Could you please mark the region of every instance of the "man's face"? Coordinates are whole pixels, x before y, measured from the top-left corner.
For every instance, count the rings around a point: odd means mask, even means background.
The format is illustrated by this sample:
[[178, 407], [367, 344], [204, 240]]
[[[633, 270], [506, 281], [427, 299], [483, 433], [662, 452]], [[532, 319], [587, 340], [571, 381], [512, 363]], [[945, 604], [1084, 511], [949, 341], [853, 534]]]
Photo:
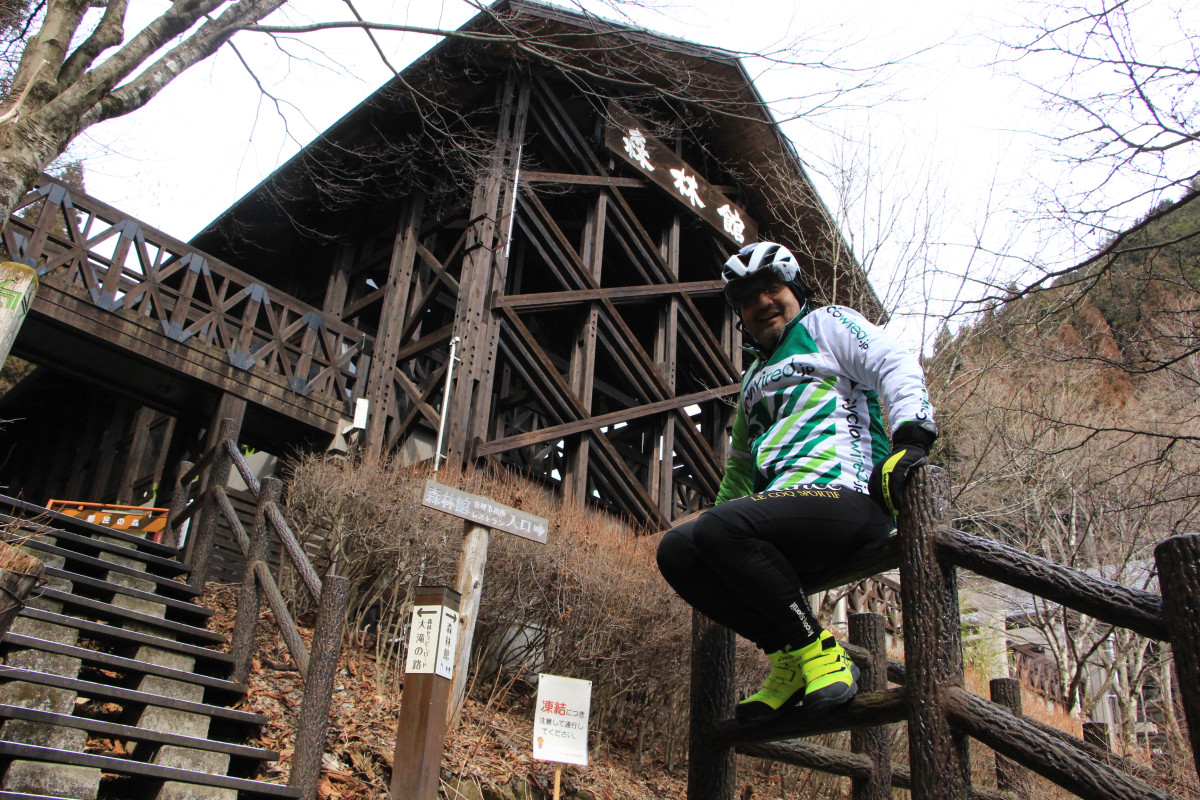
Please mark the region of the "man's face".
[[760, 346], [769, 349], [776, 347], [785, 325], [801, 312], [802, 306], [792, 291], [786, 284], [774, 277], [768, 277], [751, 281], [738, 293], [738, 308], [747, 331]]

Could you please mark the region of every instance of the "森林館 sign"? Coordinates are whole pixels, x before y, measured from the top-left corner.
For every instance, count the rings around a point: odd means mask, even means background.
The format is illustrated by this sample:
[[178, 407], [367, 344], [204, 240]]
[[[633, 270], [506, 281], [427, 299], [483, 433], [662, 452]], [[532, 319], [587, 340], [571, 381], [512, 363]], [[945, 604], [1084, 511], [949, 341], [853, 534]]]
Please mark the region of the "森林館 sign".
[[548, 520], [504, 505], [487, 498], [440, 484], [429, 478], [425, 484], [421, 505], [450, 514], [486, 527], [506, 532], [544, 544], [547, 540]]
[[678, 202], [703, 219], [740, 247], [757, 240], [757, 225], [744, 210], [733, 203], [667, 146], [648, 134], [645, 126], [614, 103], [608, 103], [608, 124], [604, 141], [607, 147], [668, 193]]

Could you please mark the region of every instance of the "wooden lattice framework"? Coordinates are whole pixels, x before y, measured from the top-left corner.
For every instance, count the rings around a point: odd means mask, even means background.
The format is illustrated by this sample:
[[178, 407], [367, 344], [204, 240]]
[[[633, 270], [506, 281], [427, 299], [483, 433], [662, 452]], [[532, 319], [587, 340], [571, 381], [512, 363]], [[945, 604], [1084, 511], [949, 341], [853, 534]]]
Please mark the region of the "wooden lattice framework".
[[[879, 305], [845, 251], [791, 150], [776, 130], [738, 62], [719, 51], [636, 33], [531, 3], [500, 3], [464, 28], [469, 31], [514, 31], [575, 49], [550, 63], [497, 46], [446, 42], [356, 109], [210, 226], [195, 243], [232, 261], [250, 256], [270, 275], [306, 258], [330, 278], [319, 289], [324, 313], [369, 333], [373, 366], [363, 394], [372, 405], [364, 446], [387, 452], [418, 438], [428, 443], [442, 422], [441, 394], [452, 340], [459, 356], [446, 417], [446, 452], [453, 462], [495, 463], [554, 485], [568, 500], [596, 502], [629, 518], [657, 526], [699, 507], [719, 485], [742, 358], [736, 318], [720, 296], [719, 266], [744, 237], [714, 223], [716, 203], [745, 215], [745, 226], [788, 243], [800, 254], [828, 299], [852, 300], [878, 319]], [[664, 162], [655, 174], [617, 147], [632, 121]], [[672, 165], [694, 176], [707, 203], [704, 213], [662, 179]], [[615, 64], [614, 41], [633, 47], [637, 58]], [[421, 168], [388, 162], [388, 150]], [[424, 141], [414, 129], [437, 127]]]
[[[124, 350], [251, 399], [280, 413], [298, 417], [315, 427], [332, 430], [334, 421], [345, 413], [345, 401], [354, 395], [357, 361], [365, 341], [362, 332], [324, 315], [318, 310], [93, 198], [47, 178], [20, 202], [3, 234], [8, 256], [36, 268], [40, 284], [33, 311], [36, 323], [54, 322], [107, 344], [110, 350]], [[71, 358], [42, 328], [35, 328], [39, 336], [24, 336], [18, 351], [49, 361]]]
[[[30, 194], [4, 236], [10, 255], [37, 266], [45, 287], [30, 318], [39, 334], [71, 328], [160, 370], [219, 388], [223, 412], [248, 404], [327, 436], [341, 431], [359, 397], [372, 407], [360, 446], [427, 457], [445, 415], [446, 453], [453, 462], [499, 465], [547, 483], [572, 502], [591, 502], [655, 528], [698, 508], [718, 490], [742, 359], [736, 318], [720, 296], [719, 266], [750, 234], [785, 242], [797, 253], [825, 299], [852, 303], [879, 320], [879, 304], [845, 249], [788, 143], [780, 135], [737, 59], [718, 51], [622, 28], [522, 0], [504, 0], [463, 28], [491, 39], [448, 39], [365, 101], [186, 245], [52, 181]], [[62, 338], [26, 342], [24, 352], [50, 359]], [[449, 403], [441, 403], [452, 343], [458, 355]]]

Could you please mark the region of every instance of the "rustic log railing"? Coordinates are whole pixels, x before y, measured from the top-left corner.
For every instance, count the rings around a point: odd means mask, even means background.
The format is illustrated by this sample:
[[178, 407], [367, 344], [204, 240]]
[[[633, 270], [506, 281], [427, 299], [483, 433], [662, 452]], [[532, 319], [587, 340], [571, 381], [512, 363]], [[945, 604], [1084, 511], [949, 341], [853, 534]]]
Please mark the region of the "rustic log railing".
[[20, 201], [2, 234], [11, 258], [34, 268], [42, 285], [66, 291], [108, 312], [119, 312], [149, 321], [171, 340], [204, 345], [219, 352], [228, 363], [242, 370], [261, 369], [299, 395], [322, 394], [344, 402], [351, 398], [359, 372], [357, 362], [365, 339], [362, 332], [107, 205], [44, 176], [40, 184]]
[[[306, 800], [314, 799], [329, 725], [329, 711], [349, 596], [349, 579], [331, 574], [321, 580], [287, 523], [278, 505], [283, 485], [274, 477], [259, 482], [238, 449], [238, 424], [230, 418], [222, 421], [218, 445], [195, 464], [182, 463], [174, 488], [169, 525], [170, 544], [179, 548], [184, 521], [195, 521], [183, 547], [183, 560], [191, 569], [189, 580], [194, 587], [202, 588], [217, 526], [224, 519], [247, 560], [229, 652], [233, 658], [232, 679], [243, 683], [248, 679], [263, 599], [267, 603], [305, 685], [288, 785], [299, 789]], [[267, 562], [272, 537], [281, 542], [287, 557], [319, 610], [309, 652]], [[228, 498], [225, 487], [232, 469], [236, 469], [256, 500], [254, 528], [248, 535]], [[189, 500], [187, 488], [201, 477], [206, 467], [208, 471], [200, 496]]]
[[[805, 589], [816, 593], [900, 566], [906, 663], [889, 662], [882, 647], [883, 618], [876, 614], [852, 615], [847, 652], [863, 670], [860, 694], [842, 710], [815, 718], [799, 713], [756, 726], [734, 722], [733, 634], [695, 614], [688, 800], [733, 800], [735, 785], [733, 754], [737, 752], [851, 777], [854, 800], [884, 800], [892, 786], [909, 789], [916, 800], [1025, 800], [1030, 796], [1026, 768], [1086, 799], [1107, 800], [1169, 797], [1146, 782], [1151, 771], [1021, 714], [1018, 681], [1006, 678], [991, 681], [991, 702], [964, 690], [956, 568], [964, 568], [1152, 639], [1170, 643], [1195, 764], [1200, 768], [1200, 533], [1162, 540], [1155, 550], [1161, 596], [1117, 584], [950, 528], [949, 480], [939, 467], [922, 468], [909, 485], [897, 536], [861, 554], [854, 564]], [[971, 786], [968, 738], [978, 739], [996, 752], [996, 789]], [[902, 721], [908, 722], [909, 765], [891, 764], [881, 726]], [[851, 730], [850, 753], [794, 740], [818, 734]]]

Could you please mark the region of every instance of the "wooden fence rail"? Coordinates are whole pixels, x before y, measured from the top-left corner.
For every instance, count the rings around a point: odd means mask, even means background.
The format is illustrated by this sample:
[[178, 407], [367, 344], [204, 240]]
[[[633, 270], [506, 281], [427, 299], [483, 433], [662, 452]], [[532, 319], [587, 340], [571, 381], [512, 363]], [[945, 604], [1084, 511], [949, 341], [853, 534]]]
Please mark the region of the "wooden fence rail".
[[[916, 800], [1026, 800], [1030, 788], [1024, 770], [1031, 770], [1085, 799], [1107, 800], [1169, 797], [1146, 782], [1153, 772], [1037, 721], [1021, 716], [1018, 682], [1007, 679], [993, 681], [991, 702], [964, 690], [956, 569], [962, 567], [1171, 646], [1195, 763], [1200, 769], [1200, 534], [1172, 537], [1155, 548], [1161, 595], [1131, 588], [950, 528], [949, 481], [941, 468], [925, 467], [911, 480], [895, 537], [860, 553], [854, 564], [805, 589], [816, 593], [899, 567], [904, 619], [905, 664], [890, 662], [880, 647], [884, 620], [876, 614], [852, 614], [847, 652], [863, 671], [859, 696], [834, 714], [810, 718], [799, 712], [764, 724], [748, 725], [734, 721], [733, 637], [730, 632], [694, 614], [688, 799], [693, 800], [732, 800], [736, 783], [732, 753], [737, 752], [850, 777], [854, 800], [884, 800], [890, 787], [908, 788]], [[971, 786], [969, 738], [983, 742], [996, 752], [997, 789]], [[908, 722], [909, 766], [891, 763], [882, 726], [902, 721]], [[837, 731], [852, 731], [850, 753], [794, 740]]]
[[[238, 450], [238, 424], [230, 418], [222, 421], [218, 445], [195, 466], [182, 463], [172, 500], [169, 524], [171, 543], [178, 548], [183, 535], [183, 522], [191, 520], [191, 531], [183, 545], [191, 583], [199, 589], [203, 586], [217, 525], [222, 520], [229, 526], [247, 562], [239, 597], [236, 618], [229, 649], [233, 660], [231, 678], [244, 684], [250, 672], [254, 645], [263, 602], [269, 605], [281, 634], [304, 681], [305, 690], [300, 711], [289, 785], [299, 789], [306, 800], [314, 799], [329, 725], [329, 711], [349, 596], [349, 579], [329, 573], [322, 581], [287, 524], [279, 505], [283, 485], [273, 477], [258, 481]], [[273, 538], [278, 540], [318, 611], [311, 650], [307, 648], [267, 562]], [[226, 493], [226, 484], [232, 469], [237, 469], [255, 499], [255, 520], [252, 532], [247, 534]], [[189, 499], [188, 488], [195, 482], [205, 486], [198, 497]], [[200, 483], [200, 464], [210, 465], [206, 480]]]

